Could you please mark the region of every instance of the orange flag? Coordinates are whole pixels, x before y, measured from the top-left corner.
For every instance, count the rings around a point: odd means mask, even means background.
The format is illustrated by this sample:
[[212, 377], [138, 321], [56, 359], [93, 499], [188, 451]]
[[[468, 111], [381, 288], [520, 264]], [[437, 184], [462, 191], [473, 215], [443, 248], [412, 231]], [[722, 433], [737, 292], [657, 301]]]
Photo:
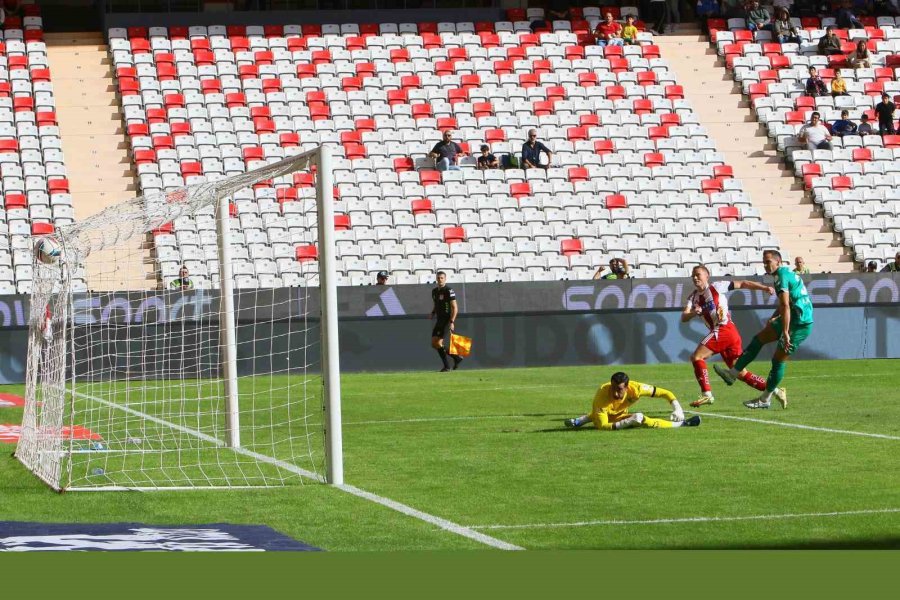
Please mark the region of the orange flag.
[[461, 335], [451, 334], [450, 341], [449, 354], [456, 355], [463, 357], [467, 357], [471, 354], [472, 339]]

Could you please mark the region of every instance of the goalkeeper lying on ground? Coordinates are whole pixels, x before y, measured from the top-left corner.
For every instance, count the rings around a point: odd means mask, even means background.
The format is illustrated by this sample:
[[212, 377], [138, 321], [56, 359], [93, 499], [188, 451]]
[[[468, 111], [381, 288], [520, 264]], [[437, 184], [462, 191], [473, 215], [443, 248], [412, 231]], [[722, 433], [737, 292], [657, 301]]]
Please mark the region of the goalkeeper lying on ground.
[[[700, 425], [701, 419], [696, 415], [686, 420], [681, 407], [675, 395], [666, 389], [629, 380], [628, 375], [623, 372], [617, 372], [612, 375], [610, 382], [602, 385], [595, 394], [591, 414], [564, 420], [566, 427], [576, 428], [593, 421], [596, 428], [603, 430], [617, 430], [635, 427], [666, 428]], [[668, 420], [646, 417], [641, 413], [629, 413], [629, 409], [641, 396], [660, 397], [669, 401], [673, 410]]]

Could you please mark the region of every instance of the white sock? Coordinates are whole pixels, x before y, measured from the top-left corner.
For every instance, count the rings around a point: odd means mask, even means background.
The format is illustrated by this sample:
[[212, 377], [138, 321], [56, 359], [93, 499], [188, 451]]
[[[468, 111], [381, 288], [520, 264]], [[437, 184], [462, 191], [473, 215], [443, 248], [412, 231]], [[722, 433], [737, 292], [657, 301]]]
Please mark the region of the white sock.
[[713, 397], [713, 395], [711, 391], [704, 391], [703, 394], [704, 397], [711, 398]]
[[675, 428], [681, 427], [683, 425], [684, 421], [674, 421], [676, 422], [672, 422], [672, 427]]

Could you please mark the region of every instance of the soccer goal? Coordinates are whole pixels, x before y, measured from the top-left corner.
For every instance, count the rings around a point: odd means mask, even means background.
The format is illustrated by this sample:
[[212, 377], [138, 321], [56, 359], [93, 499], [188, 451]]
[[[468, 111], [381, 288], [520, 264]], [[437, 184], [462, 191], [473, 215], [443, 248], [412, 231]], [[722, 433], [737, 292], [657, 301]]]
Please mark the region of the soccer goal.
[[25, 411], [16, 458], [56, 490], [147, 490], [281, 486], [315, 480], [343, 484], [334, 240], [333, 185], [328, 147], [324, 146], [244, 173], [124, 201], [56, 232], [52, 245], [60, 251], [58, 259], [40, 251], [51, 244], [37, 244], [30, 307]]

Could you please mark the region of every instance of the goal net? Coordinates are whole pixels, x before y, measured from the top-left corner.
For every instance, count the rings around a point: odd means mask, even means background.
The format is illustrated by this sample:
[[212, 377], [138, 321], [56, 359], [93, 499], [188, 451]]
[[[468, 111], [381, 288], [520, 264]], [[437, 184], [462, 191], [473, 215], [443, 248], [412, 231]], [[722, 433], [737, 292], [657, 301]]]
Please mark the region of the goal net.
[[59, 229], [52, 237], [62, 252], [57, 260], [35, 249], [33, 288], [30, 305], [25, 413], [16, 458], [56, 490], [180, 489], [284, 486], [312, 479], [342, 484], [336, 302], [331, 173], [327, 146], [238, 174], [148, 195], [113, 205], [91, 217]]

